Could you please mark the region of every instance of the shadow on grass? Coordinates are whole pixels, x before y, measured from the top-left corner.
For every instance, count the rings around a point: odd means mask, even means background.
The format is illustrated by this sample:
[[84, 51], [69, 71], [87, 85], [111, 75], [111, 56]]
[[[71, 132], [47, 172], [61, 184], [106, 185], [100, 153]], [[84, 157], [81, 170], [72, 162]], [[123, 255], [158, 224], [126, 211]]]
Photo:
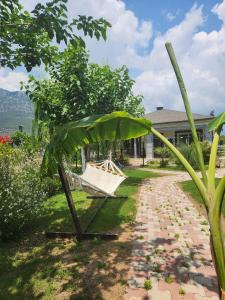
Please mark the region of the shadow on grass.
[[124, 241], [120, 240], [112, 241], [107, 241], [98, 240], [78, 242], [71, 240], [45, 240], [42, 235], [38, 234], [20, 242], [20, 244], [10, 243], [6, 246], [1, 248], [0, 273], [0, 299], [22, 299], [55, 299], [56, 295], [59, 297], [69, 296], [65, 299], [105, 299], [104, 293], [110, 290], [113, 286], [118, 285], [120, 289], [124, 283], [124, 279], [123, 275], [128, 271], [129, 261], [129, 253], [131, 246], [131, 241]]
[[[140, 183], [147, 178], [156, 177], [151, 172], [130, 170], [126, 174], [130, 176], [118, 189], [118, 196], [128, 196], [128, 199], [111, 199], [106, 201], [90, 228], [91, 231], [115, 231], [121, 234], [119, 240], [111, 241], [104, 241], [98, 240], [78, 242], [74, 240], [47, 240], [42, 231], [72, 231], [73, 227], [64, 194], [57, 195], [47, 200], [45, 207], [45, 214], [24, 231], [22, 237], [16, 241], [0, 244], [0, 299], [8, 300], [27, 299], [54, 299], [59, 297], [69, 299], [105, 299], [106, 293], [111, 293], [111, 289], [122, 289], [126, 283], [124, 278], [129, 266], [129, 255], [131, 248], [131, 240], [127, 238], [126, 227], [131, 227], [122, 223], [132, 223], [135, 217], [136, 209], [136, 194]], [[75, 191], [73, 195], [75, 204], [82, 226], [84, 226], [102, 200], [94, 200], [86, 199], [87, 193]]]

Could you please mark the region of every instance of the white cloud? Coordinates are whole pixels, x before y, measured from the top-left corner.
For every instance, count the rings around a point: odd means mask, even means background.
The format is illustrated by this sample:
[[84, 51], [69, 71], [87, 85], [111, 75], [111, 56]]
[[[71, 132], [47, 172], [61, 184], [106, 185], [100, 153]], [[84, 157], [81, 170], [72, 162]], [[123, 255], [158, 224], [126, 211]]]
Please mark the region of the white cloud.
[[219, 19], [221, 19], [224, 23], [225, 19], [225, 1], [221, 2], [223, 3], [219, 3], [214, 6], [212, 10], [212, 12], [218, 15]]
[[174, 13], [169, 11], [165, 10], [162, 11], [162, 15], [166, 17], [165, 18], [167, 19], [167, 21], [171, 22], [176, 19], [176, 18], [179, 14], [180, 13], [180, 9], [177, 9]]
[[[97, 41], [95, 39], [85, 38], [87, 46], [91, 53], [91, 60], [100, 63], [108, 63], [115, 67], [121, 66], [121, 64], [128, 64], [131, 68], [133, 65], [129, 63], [130, 61], [134, 63], [134, 59], [139, 58], [137, 54], [139, 50], [147, 48], [152, 35], [152, 25], [151, 21], [139, 20], [132, 10], [127, 9], [125, 4], [123, 1], [111, 0], [68, 0], [68, 13], [70, 20], [78, 15], [90, 15], [96, 18], [100, 18], [102, 17], [110, 22], [113, 26], [108, 31], [107, 38], [107, 42], [101, 41], [103, 40]], [[21, 2], [26, 9], [31, 10], [37, 2], [45, 3], [48, 0], [21, 0]]]
[[4, 70], [6, 69], [0, 69], [0, 88], [1, 88], [12, 91], [16, 91], [20, 89], [20, 82], [22, 81], [26, 81], [28, 77], [27, 76], [27, 75], [21, 72], [9, 71]]
[[176, 14], [171, 14], [173, 13], [169, 12], [166, 14], [166, 17], [168, 21], [172, 21], [176, 18]]
[[[152, 49], [148, 55], [144, 58], [145, 63], [141, 73], [136, 79], [135, 91], [144, 94], [145, 99], [144, 102], [147, 112], [155, 108], [154, 107], [160, 105], [170, 108], [184, 109], [182, 101], [175, 76], [164, 45], [166, 41], [171, 41], [174, 47], [175, 51], [185, 82], [193, 110], [197, 112], [208, 114], [214, 107], [217, 112], [225, 110], [225, 104], [224, 100], [225, 92], [225, 79], [224, 75], [225, 57], [225, 27], [223, 23], [219, 31], [206, 32], [198, 30], [204, 23], [205, 18], [202, 11], [202, 6], [198, 7], [195, 5], [180, 24], [169, 29], [166, 33], [155, 38]], [[214, 13], [222, 15], [222, 11], [225, 1], [221, 5], [217, 5], [214, 9]]]
[[115, 0], [82, 0], [74, 1], [70, 0], [68, 3], [68, 9], [70, 17], [73, 17], [79, 14], [91, 15], [96, 18], [104, 18], [112, 24], [112, 28], [108, 29], [107, 41], [106, 43], [102, 41], [97, 41], [93, 39], [86, 38], [88, 48], [90, 49], [92, 59], [100, 63], [109, 63], [114, 66], [118, 66], [122, 64], [126, 64], [130, 59], [131, 52], [135, 55], [140, 48], [144, 49], [147, 47], [152, 36], [152, 23], [149, 21], [139, 20], [132, 11], [127, 9], [124, 2]]
[[[166, 41], [171, 41], [174, 47], [178, 60], [187, 88], [193, 110], [200, 113], [209, 113], [214, 107], [217, 112], [225, 109], [224, 99], [225, 93], [225, 78], [224, 74], [225, 58], [225, 0], [212, 7], [212, 11], [222, 22], [221, 29], [208, 32], [203, 30], [206, 19], [203, 13], [203, 7], [195, 5], [192, 8], [186, 15], [182, 22], [169, 28], [165, 33], [155, 35], [153, 40], [153, 28], [151, 20], [142, 20], [138, 19], [134, 12], [128, 9], [123, 1], [111, 0], [69, 0], [68, 5], [68, 11], [70, 18], [75, 17], [79, 14], [91, 15], [97, 18], [102, 17], [106, 19], [112, 24], [112, 28], [108, 32], [108, 38], [106, 43], [102, 41], [97, 41], [87, 38], [87, 46], [90, 51], [92, 60], [101, 63], [107, 63], [114, 67], [120, 66], [123, 64], [127, 64], [129, 68], [137, 70], [139, 75], [136, 78], [135, 92], [139, 93], [144, 95], [144, 103], [147, 111], [153, 110], [155, 106], [162, 105], [169, 108], [173, 108], [184, 109], [175, 76], [173, 71], [164, 45]], [[38, 1], [36, 0], [22, 0], [23, 4], [30, 10]], [[10, 83], [7, 83], [7, 78], [4, 79], [4, 84], [12, 88], [13, 80], [8, 77]], [[167, 16], [170, 20], [175, 14], [167, 11]], [[1, 73], [0, 86], [3, 84]], [[148, 49], [151, 42], [151, 50]]]

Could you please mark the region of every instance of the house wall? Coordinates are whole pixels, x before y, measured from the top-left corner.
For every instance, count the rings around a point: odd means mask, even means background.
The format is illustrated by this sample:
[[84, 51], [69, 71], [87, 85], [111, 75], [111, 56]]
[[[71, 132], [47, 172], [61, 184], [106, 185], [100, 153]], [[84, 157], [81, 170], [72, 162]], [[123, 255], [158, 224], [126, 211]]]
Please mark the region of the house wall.
[[[182, 131], [189, 130], [190, 132], [190, 127], [188, 122], [179, 122], [177, 123], [159, 124], [154, 125], [155, 130], [156, 129], [166, 137], [169, 138], [175, 138], [175, 132], [178, 131]], [[211, 142], [212, 140], [212, 133], [208, 131], [208, 120], [207, 122], [199, 121], [195, 121], [196, 126], [197, 130], [201, 130], [203, 135], [203, 140], [207, 140]], [[146, 138], [145, 147], [146, 155], [146, 159], [150, 159], [154, 158], [154, 147], [153, 136], [149, 134]]]

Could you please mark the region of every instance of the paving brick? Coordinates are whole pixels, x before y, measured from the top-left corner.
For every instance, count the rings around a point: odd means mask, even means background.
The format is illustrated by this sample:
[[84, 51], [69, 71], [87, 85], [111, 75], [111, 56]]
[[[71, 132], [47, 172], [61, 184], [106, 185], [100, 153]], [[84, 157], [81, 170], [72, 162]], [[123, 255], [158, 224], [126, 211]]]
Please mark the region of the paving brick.
[[[204, 217], [200, 216], [194, 205], [190, 202], [188, 198], [178, 186], [177, 183], [190, 178], [188, 174], [179, 172], [174, 172], [172, 177], [169, 172], [165, 171], [166, 176], [145, 180], [144, 184], [141, 186], [139, 204], [136, 221], [135, 234], [136, 239], [133, 243], [132, 257], [128, 277], [129, 286], [124, 297], [125, 300], [138, 300], [142, 299], [161, 300], [218, 300], [216, 274], [212, 262], [209, 244], [209, 229], [208, 225], [203, 225], [206, 221]], [[146, 279], [150, 279], [152, 283], [152, 289], [147, 292], [143, 287]], [[173, 276], [173, 283], [169, 284], [165, 282], [165, 277]], [[181, 295], [179, 291], [181, 287], [185, 290], [185, 295]], [[150, 262], [146, 263], [146, 255], [150, 255]]]

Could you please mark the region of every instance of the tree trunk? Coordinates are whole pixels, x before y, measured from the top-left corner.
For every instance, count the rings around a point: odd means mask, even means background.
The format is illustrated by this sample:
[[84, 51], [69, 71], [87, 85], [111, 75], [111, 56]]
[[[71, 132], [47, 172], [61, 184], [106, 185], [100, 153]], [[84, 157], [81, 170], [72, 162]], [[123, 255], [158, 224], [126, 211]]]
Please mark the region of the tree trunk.
[[75, 158], [75, 160], [76, 170], [78, 166], [78, 156], [76, 151]]
[[97, 147], [97, 161], [101, 160], [100, 159], [100, 146], [98, 142]]

